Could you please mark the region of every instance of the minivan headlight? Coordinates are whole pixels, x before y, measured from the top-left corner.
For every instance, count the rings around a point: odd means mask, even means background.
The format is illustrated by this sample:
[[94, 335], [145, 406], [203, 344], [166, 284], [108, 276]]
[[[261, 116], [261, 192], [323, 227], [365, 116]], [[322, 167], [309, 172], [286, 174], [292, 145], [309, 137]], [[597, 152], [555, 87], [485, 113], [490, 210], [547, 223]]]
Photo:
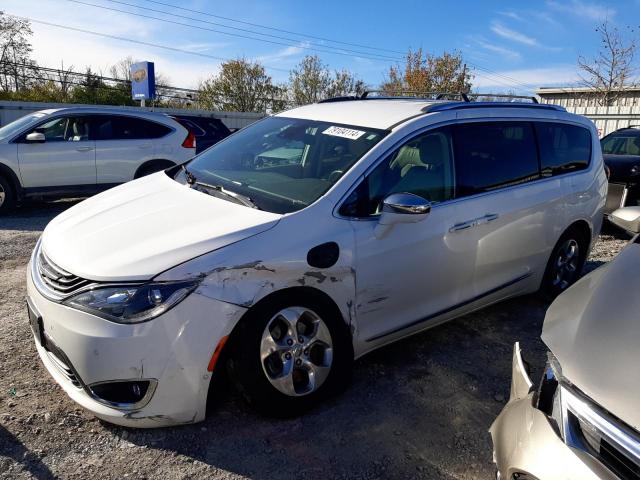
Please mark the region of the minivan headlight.
[[144, 284], [112, 286], [97, 288], [77, 294], [64, 302], [68, 306], [93, 314], [118, 323], [131, 324], [150, 320], [164, 313], [184, 299], [188, 295], [198, 286], [200, 280], [189, 280], [187, 281], [148, 283]]

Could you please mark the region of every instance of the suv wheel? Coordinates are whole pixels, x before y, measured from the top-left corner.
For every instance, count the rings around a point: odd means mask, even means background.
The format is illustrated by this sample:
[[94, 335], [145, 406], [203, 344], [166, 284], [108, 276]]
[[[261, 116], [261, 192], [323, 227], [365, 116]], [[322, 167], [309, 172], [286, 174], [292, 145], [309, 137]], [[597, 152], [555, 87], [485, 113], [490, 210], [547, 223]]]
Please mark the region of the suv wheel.
[[547, 265], [541, 288], [541, 292], [550, 299], [555, 298], [578, 280], [586, 259], [588, 240], [578, 229], [570, 229], [561, 236], [553, 250]]
[[334, 309], [322, 301], [317, 302], [302, 298], [297, 301], [285, 299], [267, 302], [245, 317], [235, 340], [236, 347], [230, 363], [231, 375], [247, 402], [266, 415], [281, 417], [294, 416], [310, 408], [320, 400], [345, 387], [350, 379], [353, 360], [351, 337], [341, 318], [335, 318]]
[[5, 213], [10, 210], [15, 206], [15, 194], [12, 186], [6, 178], [0, 176], [0, 214]]

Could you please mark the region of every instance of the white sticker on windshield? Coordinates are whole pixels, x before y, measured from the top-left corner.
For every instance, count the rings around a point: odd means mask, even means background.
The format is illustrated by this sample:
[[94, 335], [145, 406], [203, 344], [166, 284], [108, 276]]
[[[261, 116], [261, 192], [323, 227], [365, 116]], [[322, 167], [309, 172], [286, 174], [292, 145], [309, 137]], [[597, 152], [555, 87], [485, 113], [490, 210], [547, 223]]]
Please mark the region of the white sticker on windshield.
[[352, 140], [356, 140], [366, 133], [366, 132], [358, 130], [335, 126], [331, 126], [322, 132], [323, 134], [340, 137], [347, 138]]

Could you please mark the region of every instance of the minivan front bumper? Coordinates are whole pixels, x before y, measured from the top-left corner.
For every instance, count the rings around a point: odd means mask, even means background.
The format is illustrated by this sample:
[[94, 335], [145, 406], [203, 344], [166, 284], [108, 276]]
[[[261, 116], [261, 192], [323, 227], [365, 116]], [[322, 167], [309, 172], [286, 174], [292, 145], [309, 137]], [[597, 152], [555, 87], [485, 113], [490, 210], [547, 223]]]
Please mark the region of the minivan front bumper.
[[524, 367], [518, 342], [515, 343], [513, 355], [511, 393], [509, 401], [490, 428], [493, 445], [493, 459], [498, 472], [497, 478], [510, 480], [520, 478], [545, 480], [550, 479], [582, 480], [597, 479], [617, 479], [614, 475], [597, 460], [585, 452], [566, 445], [554, 428], [548, 417], [534, 406], [534, 395], [532, 383]]
[[[27, 272], [27, 301], [40, 319], [44, 342], [39, 341], [40, 334], [34, 334], [37, 350], [46, 368], [56, 381], [73, 400], [100, 418], [119, 425], [137, 427], [154, 427], [197, 422], [205, 418], [208, 391], [212, 373], [208, 369], [214, 350], [229, 333], [245, 312], [245, 308], [210, 298], [200, 290], [196, 290], [175, 307], [154, 319], [143, 323], [127, 325], [112, 322], [48, 299], [41, 294], [34, 284], [32, 275], [37, 275], [30, 263]], [[135, 382], [148, 386], [142, 398], [135, 403], [123, 404], [106, 401], [94, 393], [90, 387], [107, 382]]]

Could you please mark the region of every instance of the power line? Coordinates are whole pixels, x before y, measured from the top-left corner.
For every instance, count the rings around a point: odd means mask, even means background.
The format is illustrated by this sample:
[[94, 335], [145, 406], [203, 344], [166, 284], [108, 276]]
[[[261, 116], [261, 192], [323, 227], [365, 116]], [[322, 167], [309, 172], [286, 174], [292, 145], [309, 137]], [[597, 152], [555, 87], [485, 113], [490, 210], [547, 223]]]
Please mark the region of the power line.
[[187, 8], [170, 3], [153, 0], [141, 0], [149, 3], [156, 4], [180, 10], [207, 16], [246, 25], [273, 31], [281, 32], [306, 38], [311, 38], [317, 40], [339, 44], [393, 53], [404, 55], [404, 52], [378, 47], [373, 47], [366, 45], [341, 41], [319, 36], [310, 35], [273, 27], [263, 25], [213, 14], [206, 12]]
[[[194, 28], [206, 30], [218, 33], [265, 42], [295, 47], [303, 49], [312, 50], [324, 53], [358, 56], [374, 60], [389, 60], [398, 61], [398, 58], [384, 55], [328, 45], [319, 45], [325, 49], [319, 49], [311, 46], [299, 45], [300, 39], [298, 39], [265, 33], [258, 32], [253, 30], [231, 26], [187, 16], [156, 9], [141, 7], [141, 6], [118, 0], [104, 0], [109, 2], [130, 7], [163, 14], [225, 28], [262, 36], [283, 40], [294, 43], [293, 45], [237, 34], [191, 25], [155, 17], [143, 14], [121, 10], [78, 0], [66, 0], [72, 2], [119, 12], [167, 22]], [[317, 42], [312, 45], [318, 45]], [[332, 50], [325, 50], [329, 48]]]
[[[130, 43], [181, 53], [225, 62], [232, 61], [231, 59], [180, 48], [138, 40], [127, 38], [86, 29], [79, 28], [36, 19], [29, 17], [12, 14], [9, 15], [29, 21], [34, 23], [63, 29], [96, 36], [113, 39]], [[290, 73], [287, 69], [263, 65], [265, 69]]]

